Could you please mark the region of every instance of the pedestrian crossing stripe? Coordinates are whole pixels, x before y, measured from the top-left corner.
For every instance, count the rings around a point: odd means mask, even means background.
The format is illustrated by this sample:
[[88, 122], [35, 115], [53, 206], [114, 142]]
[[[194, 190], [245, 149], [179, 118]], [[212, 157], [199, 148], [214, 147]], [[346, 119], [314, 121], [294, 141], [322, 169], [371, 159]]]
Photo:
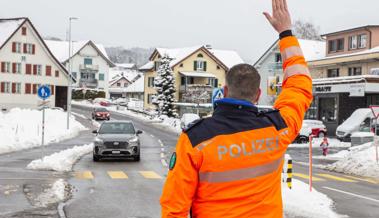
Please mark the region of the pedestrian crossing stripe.
[[162, 177], [157, 174], [153, 171], [140, 171], [140, 174], [144, 177], [150, 179], [161, 179]]
[[107, 172], [109, 176], [113, 179], [126, 179], [129, 177], [122, 171], [109, 171]]
[[341, 177], [335, 176], [328, 174], [317, 174], [318, 176], [334, 180], [338, 181], [347, 182], [358, 182], [354, 180]]
[[93, 179], [94, 177], [91, 171], [85, 171], [81, 172], [77, 172], [75, 173], [75, 177], [79, 179]]
[[[298, 173], [293, 173], [293, 176], [300, 178], [307, 179], [309, 180], [310, 176], [309, 178], [309, 175]], [[324, 179], [312, 176], [312, 180], [315, 181], [325, 181]]]

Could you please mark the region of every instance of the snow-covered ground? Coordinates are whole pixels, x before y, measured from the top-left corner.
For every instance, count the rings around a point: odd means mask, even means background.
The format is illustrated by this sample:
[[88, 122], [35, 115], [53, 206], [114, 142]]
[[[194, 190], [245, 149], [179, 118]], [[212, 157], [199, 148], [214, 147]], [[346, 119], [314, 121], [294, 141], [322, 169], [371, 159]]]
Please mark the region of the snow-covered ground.
[[332, 218], [343, 217], [333, 211], [333, 201], [325, 195], [321, 193], [314, 189], [310, 193], [308, 184], [302, 182], [298, 180], [293, 180], [293, 188], [289, 190], [283, 182], [282, 190], [284, 209], [285, 217], [296, 217], [319, 218], [319, 217], [326, 218]]
[[341, 157], [341, 160], [327, 166], [326, 165], [326, 169], [334, 171], [339, 172], [356, 175], [370, 177], [379, 178], [379, 163], [376, 162], [376, 148], [374, 143], [369, 143], [359, 146], [353, 147], [347, 151], [342, 151], [336, 154]]
[[[351, 147], [351, 143], [349, 142], [342, 142], [337, 139], [329, 138], [328, 137], [329, 147], [347, 147], [345, 148]], [[319, 147], [320, 147], [320, 145], [323, 140], [323, 138], [314, 138], [312, 141], [312, 147], [316, 148]], [[293, 143], [295, 144], [290, 144], [289, 147], [294, 148], [304, 148], [309, 147], [309, 143], [303, 144], [297, 144]]]
[[[42, 128], [42, 111], [29, 109], [23, 109], [15, 108], [7, 112], [0, 112], [0, 154], [36, 147], [41, 146]], [[67, 115], [64, 111], [47, 109], [45, 111], [45, 145], [50, 143], [59, 141], [77, 136], [79, 132], [86, 129], [82, 124], [75, 120], [75, 116], [71, 116], [70, 121], [70, 128], [68, 131], [66, 128]]]
[[78, 146], [58, 152], [48, 156], [43, 157], [42, 159], [38, 159], [31, 162], [27, 167], [28, 169], [41, 170], [49, 170], [63, 172], [71, 171], [74, 164], [83, 156], [91, 152], [93, 148], [93, 144], [87, 144], [89, 145]]
[[66, 190], [68, 186], [67, 182], [62, 179], [58, 179], [58, 180], [54, 182], [50, 188], [46, 189], [32, 201], [35, 201], [34, 205], [38, 207], [45, 207], [51, 204], [61, 202], [67, 199], [68, 191]]

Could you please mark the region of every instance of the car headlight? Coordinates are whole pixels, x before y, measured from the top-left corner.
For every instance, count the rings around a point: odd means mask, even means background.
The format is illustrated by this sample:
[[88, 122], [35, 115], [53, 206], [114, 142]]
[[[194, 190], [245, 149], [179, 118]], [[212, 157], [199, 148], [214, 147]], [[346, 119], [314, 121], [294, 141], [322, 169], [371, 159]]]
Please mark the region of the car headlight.
[[128, 140], [130, 141], [128, 142], [133, 143], [137, 143], [138, 141], [138, 137], [134, 137]]
[[104, 143], [104, 141], [98, 138], [95, 138], [95, 145], [100, 146], [102, 146]]

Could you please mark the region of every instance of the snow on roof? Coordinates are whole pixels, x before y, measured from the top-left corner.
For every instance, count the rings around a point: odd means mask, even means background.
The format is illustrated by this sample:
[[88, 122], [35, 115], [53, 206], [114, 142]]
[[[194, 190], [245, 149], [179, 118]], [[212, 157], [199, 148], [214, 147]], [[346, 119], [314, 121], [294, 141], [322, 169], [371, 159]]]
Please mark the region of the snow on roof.
[[118, 70], [114, 68], [111, 68], [109, 71], [109, 77], [110, 79], [109, 84], [113, 84], [116, 81], [123, 77], [125, 77], [127, 80], [132, 81], [135, 77], [139, 75], [139, 72], [135, 70]]
[[134, 63], [117, 63], [116, 66], [122, 68], [130, 69], [135, 67], [137, 65]]
[[20, 26], [26, 19], [27, 18], [20, 18], [16, 19], [0, 19], [0, 46], [2, 46], [8, 39]]
[[140, 74], [138, 79], [137, 79], [127, 87], [126, 88], [126, 92], [144, 92], [144, 76]]
[[326, 42], [324, 41], [309, 40], [299, 39], [299, 43], [301, 48], [302, 48], [304, 56], [307, 61], [311, 60], [318, 59], [325, 57], [326, 47]]
[[316, 61], [332, 59], [338, 58], [349, 57], [353, 56], [364, 55], [376, 53], [379, 53], [379, 46], [377, 47], [375, 47], [371, 49], [366, 50], [359, 52], [352, 53], [348, 54], [344, 54], [332, 56], [328, 56], [328, 57], [325, 56], [321, 58], [312, 60], [310, 61]]
[[181, 72], [179, 73], [187, 77], [208, 78], [216, 78], [216, 76], [215, 75], [211, 73], [201, 72]]
[[[194, 47], [175, 48], [169, 49], [171, 48], [156, 48], [159, 54], [163, 56], [163, 55], [167, 54], [169, 57], [173, 59], [171, 62], [170, 66], [172, 67], [174, 66], [193, 53], [198, 50], [202, 48], [206, 49], [211, 53], [224, 64], [229, 68], [237, 64], [244, 63], [244, 62], [237, 52], [229, 50], [223, 50], [209, 49], [203, 46], [192, 46]], [[146, 64], [139, 69], [141, 70], [145, 70], [152, 69], [155, 63], [151, 61]]]
[[[47, 45], [56, 58], [62, 63], [68, 60], [69, 54], [69, 41], [64, 41], [48, 40], [44, 40]], [[74, 55], [82, 49], [86, 44], [90, 42], [90, 40], [85, 40], [81, 41], [73, 41], [72, 46], [73, 49], [72, 54]], [[108, 59], [109, 59], [104, 46], [101, 44], [94, 44], [97, 48], [102, 54], [102, 55]]]

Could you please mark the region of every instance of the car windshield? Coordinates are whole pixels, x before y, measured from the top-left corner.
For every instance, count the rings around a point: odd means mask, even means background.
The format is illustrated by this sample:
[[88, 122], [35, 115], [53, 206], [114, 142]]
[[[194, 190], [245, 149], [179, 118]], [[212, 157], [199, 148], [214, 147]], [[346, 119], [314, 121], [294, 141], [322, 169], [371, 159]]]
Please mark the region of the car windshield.
[[100, 134], [135, 134], [135, 130], [133, 124], [131, 123], [103, 123], [100, 128], [99, 133]]
[[105, 108], [96, 108], [95, 111], [98, 112], [107, 112], [109, 111]]

